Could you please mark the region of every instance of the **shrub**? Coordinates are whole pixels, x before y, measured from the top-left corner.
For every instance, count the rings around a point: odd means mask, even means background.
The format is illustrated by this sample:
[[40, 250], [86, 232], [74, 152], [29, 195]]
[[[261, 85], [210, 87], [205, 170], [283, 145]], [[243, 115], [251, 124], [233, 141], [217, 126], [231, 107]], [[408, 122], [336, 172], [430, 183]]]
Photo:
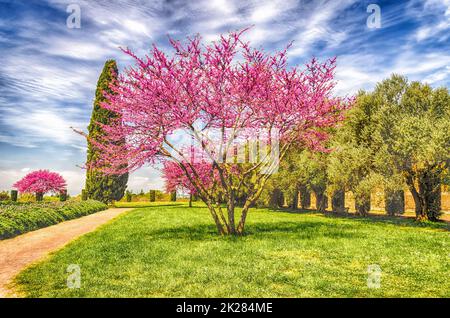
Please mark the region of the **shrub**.
[[63, 202], [67, 200], [67, 189], [66, 191], [65, 189], [61, 191], [59, 196], [60, 202], [61, 200]]
[[0, 239], [10, 238], [20, 234], [59, 223], [66, 220], [78, 218], [87, 215], [103, 210], [107, 208], [106, 204], [91, 199], [86, 201], [47, 202], [31, 203], [22, 203], [18, 202], [4, 203], [0, 204]]
[[10, 200], [10, 198], [7, 192], [6, 191], [2, 191], [1, 193], [0, 191], [0, 201], [6, 201]]
[[132, 200], [132, 193], [129, 191], [127, 191], [126, 194], [126, 202], [131, 202]]
[[88, 200], [88, 194], [86, 190], [84, 189], [82, 189], [81, 196], [81, 200], [84, 201]]

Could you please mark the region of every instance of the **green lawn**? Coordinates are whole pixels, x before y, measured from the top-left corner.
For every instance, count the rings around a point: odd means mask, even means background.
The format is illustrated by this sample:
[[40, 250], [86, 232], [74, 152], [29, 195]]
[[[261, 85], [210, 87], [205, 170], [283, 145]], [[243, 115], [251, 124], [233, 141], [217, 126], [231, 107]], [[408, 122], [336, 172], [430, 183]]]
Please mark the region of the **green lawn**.
[[[207, 210], [203, 207], [189, 208], [185, 205], [155, 205], [130, 211], [102, 228], [75, 241], [45, 261], [25, 270], [16, 279], [17, 287], [28, 296], [35, 297], [378, 297], [450, 297], [449, 231], [442, 225], [416, 225], [412, 220], [400, 220], [341, 218], [312, 213], [290, 213], [264, 209], [252, 210], [248, 219], [247, 236], [239, 238], [218, 237]], [[66, 288], [67, 269], [68, 264], [79, 264], [81, 271], [81, 289]], [[381, 289], [367, 288], [367, 267], [372, 264], [377, 264], [382, 268]]]

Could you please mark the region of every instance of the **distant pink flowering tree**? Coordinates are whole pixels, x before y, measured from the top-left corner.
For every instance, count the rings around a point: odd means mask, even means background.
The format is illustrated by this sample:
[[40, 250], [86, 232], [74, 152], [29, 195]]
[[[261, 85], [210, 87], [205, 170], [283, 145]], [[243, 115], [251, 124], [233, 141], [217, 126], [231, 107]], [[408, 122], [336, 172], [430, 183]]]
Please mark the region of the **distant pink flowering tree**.
[[[197, 195], [197, 188], [194, 186], [178, 163], [171, 161], [165, 161], [163, 169], [163, 178], [165, 182], [165, 187], [167, 192], [170, 192], [178, 190], [186, 191], [193, 195]], [[213, 183], [213, 179], [210, 178], [209, 174], [212, 169], [211, 164], [205, 162], [195, 163], [195, 162], [191, 164], [194, 168], [198, 174], [204, 187], [210, 189]], [[182, 163], [189, 168], [189, 173], [193, 174], [187, 162]]]
[[38, 200], [41, 199], [44, 194], [50, 192], [59, 193], [66, 189], [66, 182], [64, 178], [59, 174], [55, 172], [51, 172], [47, 170], [38, 170], [30, 173], [14, 184], [13, 187], [17, 189], [20, 193], [35, 193]]
[[[189, 206], [192, 206], [192, 196], [198, 196], [198, 190], [190, 180], [188, 176], [177, 162], [171, 161], [165, 161], [163, 165], [162, 176], [165, 182], [165, 187], [167, 192], [170, 192], [179, 190], [188, 192], [190, 196]], [[204, 188], [211, 192], [217, 184], [220, 184], [220, 180], [217, 173], [213, 176], [211, 176], [212, 166], [210, 162], [199, 161], [201, 162], [190, 162], [192, 163], [184, 162], [182, 163], [187, 169], [190, 175], [195, 174], [190, 166], [192, 166], [195, 171], [198, 175]]]
[[[335, 126], [342, 118], [342, 111], [350, 105], [349, 100], [333, 97], [335, 58], [320, 64], [315, 58], [302, 69], [287, 66], [287, 49], [272, 54], [253, 48], [241, 39], [244, 31], [224, 35], [217, 41], [203, 46], [200, 35], [189, 39], [184, 43], [170, 39], [174, 52], [171, 56], [154, 46], [148, 55], [140, 59], [128, 49], [124, 51], [135, 60], [135, 66], [128, 68], [111, 87], [113, 94], [106, 94], [108, 102], [102, 103], [103, 107], [118, 114], [119, 119], [107, 125], [101, 125], [104, 135], [100, 141], [90, 140], [92, 144], [100, 149], [101, 156], [93, 164], [105, 173], [118, 174], [137, 169], [144, 165], [172, 162], [169, 173], [179, 175], [179, 184], [195, 192], [208, 207], [220, 234], [243, 235], [246, 218], [250, 207], [260, 195], [268, 179], [290, 147], [317, 147], [327, 139], [326, 128]], [[240, 152], [234, 148], [234, 141], [239, 138], [248, 140], [262, 134], [267, 135], [263, 149], [267, 154], [259, 154], [259, 160], [239, 160], [238, 157], [248, 159], [253, 148], [247, 142]], [[196, 151], [203, 152], [209, 163], [198, 165], [176, 140], [180, 134], [187, 136], [195, 143]], [[235, 220], [235, 208], [236, 196], [245, 187], [246, 198], [239, 221]], [[276, 160], [265, 160], [275, 145], [279, 146]], [[226, 203], [225, 214], [217, 203], [219, 193]], [[215, 139], [206, 136], [206, 131], [219, 132]], [[174, 179], [170, 177], [169, 187]]]

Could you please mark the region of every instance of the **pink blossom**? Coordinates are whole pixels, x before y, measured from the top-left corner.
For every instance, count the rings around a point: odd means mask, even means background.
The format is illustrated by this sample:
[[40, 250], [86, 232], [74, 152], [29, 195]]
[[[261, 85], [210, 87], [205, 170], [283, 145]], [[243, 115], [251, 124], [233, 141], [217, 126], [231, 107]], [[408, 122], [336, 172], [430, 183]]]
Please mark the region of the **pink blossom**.
[[17, 189], [22, 193], [41, 193], [43, 194], [49, 192], [58, 193], [66, 188], [66, 182], [60, 174], [46, 170], [38, 170], [30, 173], [14, 184], [13, 187]]

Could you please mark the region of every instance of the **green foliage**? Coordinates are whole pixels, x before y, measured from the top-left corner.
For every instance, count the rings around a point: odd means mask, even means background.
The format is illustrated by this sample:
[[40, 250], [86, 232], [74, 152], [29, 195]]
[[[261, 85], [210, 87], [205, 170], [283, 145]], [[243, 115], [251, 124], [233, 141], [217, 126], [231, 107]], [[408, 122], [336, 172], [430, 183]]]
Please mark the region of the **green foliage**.
[[126, 202], [131, 202], [132, 200], [132, 193], [130, 191], [126, 191]]
[[170, 194], [170, 200], [171, 202], [175, 202], [177, 199], [177, 195], [176, 191], [172, 191]]
[[31, 193], [21, 193], [19, 198], [18, 201], [21, 202], [36, 202], [36, 195]]
[[0, 205], [0, 239], [9, 238], [27, 232], [52, 225], [63, 221], [80, 217], [106, 209], [106, 205], [98, 201], [89, 200], [87, 201], [46, 202], [44, 203], [20, 203], [16, 202], [9, 204], [4, 204]]
[[275, 188], [271, 193], [271, 195], [270, 200], [268, 205], [273, 208], [280, 208], [284, 206], [284, 195], [282, 191], [278, 188]]
[[300, 204], [302, 209], [307, 209], [311, 207], [311, 193], [307, 186], [303, 185], [299, 187], [300, 197]]
[[60, 201], [63, 202], [67, 200], [67, 190], [63, 190], [63, 192], [62, 190], [59, 196]]
[[[118, 115], [100, 106], [102, 102], [107, 102], [104, 93], [106, 92], [111, 93], [109, 85], [117, 79], [118, 70], [115, 60], [108, 60], [105, 64], [102, 72], [98, 80], [94, 104], [91, 119], [88, 128], [90, 138], [100, 141], [103, 132], [99, 124], [108, 124], [111, 120], [116, 119]], [[107, 203], [112, 201], [119, 200], [123, 197], [128, 180], [128, 174], [118, 175], [105, 175], [93, 168], [88, 168], [86, 180], [86, 190], [89, 198]], [[95, 149], [92, 144], [88, 140], [87, 164], [91, 163], [99, 156], [98, 149]]]
[[7, 191], [1, 191], [0, 194], [0, 201], [8, 201], [10, 200], [10, 196], [9, 196]]
[[380, 184], [380, 178], [377, 172], [374, 168], [374, 160], [377, 149], [377, 140], [375, 139], [376, 121], [375, 119], [378, 108], [374, 100], [373, 96], [364, 92], [359, 92], [355, 106], [346, 114], [346, 120], [333, 137], [332, 144], [333, 152], [329, 154], [327, 170], [328, 177], [330, 184], [329, 188], [332, 195], [333, 210], [344, 211], [344, 202], [345, 198], [343, 190], [352, 191], [355, 198], [355, 209], [359, 215], [367, 215], [370, 209], [370, 194], [376, 186]]
[[[188, 209], [186, 205], [165, 204], [136, 210], [126, 213], [92, 233], [78, 239], [42, 262], [28, 268], [17, 277], [15, 284], [28, 297], [209, 297], [402, 297], [449, 297], [450, 285], [448, 275], [450, 235], [443, 224], [420, 223], [406, 218], [375, 217], [361, 218], [350, 217], [346, 218], [326, 216], [315, 213], [289, 213], [264, 209], [253, 209], [248, 222], [248, 234], [239, 239], [215, 236], [215, 229], [208, 219], [209, 213], [205, 205]], [[65, 270], [75, 259], [82, 269], [82, 288], [72, 289], [66, 287], [67, 274]], [[378, 264], [382, 270], [381, 288], [367, 288], [368, 268], [370, 264]]]
[[[373, 93], [359, 92], [355, 107], [348, 112], [346, 121], [333, 138], [334, 151], [330, 154], [329, 163], [327, 171], [330, 183], [336, 188], [344, 188], [353, 192], [360, 212], [364, 214], [370, 205], [370, 194], [375, 187], [383, 186], [386, 192], [403, 190], [406, 184], [412, 193], [415, 200], [417, 217], [427, 217], [431, 220], [436, 220], [440, 212], [439, 196], [441, 181], [448, 167], [450, 159], [450, 98], [446, 88], [433, 89], [428, 85], [417, 82], [409, 82], [402, 76], [394, 75], [377, 85]], [[391, 209], [403, 211], [397, 207], [390, 209], [391, 202], [385, 207], [389, 208], [388, 213], [393, 213]]]
[[84, 189], [82, 189], [81, 196], [81, 200], [84, 201], [88, 200], [88, 194], [86, 190]]
[[[258, 206], [273, 206], [273, 199], [274, 191], [282, 190], [283, 194], [287, 197], [291, 206], [295, 207], [293, 202], [297, 202], [298, 196], [298, 191], [305, 191], [303, 198], [306, 198], [306, 191], [313, 191], [319, 204], [320, 209], [324, 211], [327, 202], [325, 192], [327, 185], [327, 153], [313, 152], [296, 148], [292, 148], [280, 164], [279, 171], [271, 177], [258, 202]], [[309, 206], [307, 199], [302, 203], [302, 196], [300, 193], [300, 202], [303, 207]]]
[[394, 173], [404, 175], [404, 180], [414, 197], [416, 208], [416, 214], [418, 218], [427, 218], [431, 220], [436, 220], [440, 212], [439, 202], [441, 181], [446, 172], [450, 158], [450, 96], [446, 88], [432, 89], [429, 85], [416, 82], [409, 83], [405, 78], [395, 75], [378, 85], [373, 94], [381, 105], [378, 114], [378, 120], [377, 135], [380, 140], [380, 144], [377, 163], [381, 173], [388, 177]]

